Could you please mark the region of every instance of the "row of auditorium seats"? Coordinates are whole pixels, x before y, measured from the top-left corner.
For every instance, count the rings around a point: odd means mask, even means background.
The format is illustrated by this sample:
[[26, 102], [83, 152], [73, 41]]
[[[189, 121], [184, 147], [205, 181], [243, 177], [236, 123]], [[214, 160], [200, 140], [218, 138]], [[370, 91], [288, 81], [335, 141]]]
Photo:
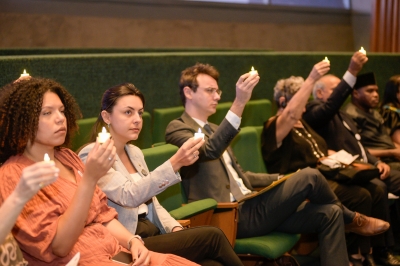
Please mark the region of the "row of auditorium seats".
[[[157, 144], [165, 142], [165, 130], [169, 122], [177, 118], [184, 112], [184, 106], [176, 106], [178, 107], [160, 108], [154, 109], [152, 115], [148, 112], [143, 112], [143, 127], [138, 139], [132, 143], [142, 149], [146, 148], [150, 148], [153, 144]], [[243, 111], [241, 127], [250, 126], [262, 126], [263, 122], [271, 116], [272, 111], [271, 102], [267, 99], [250, 100]], [[78, 119], [79, 130], [73, 139], [71, 148], [75, 151], [88, 142], [92, 128], [97, 119], [97, 117]], [[223, 102], [218, 105], [216, 113], [209, 117], [209, 121], [218, 124], [222, 121], [233, 102]]]
[[[183, 191], [180, 184], [177, 184], [168, 188], [157, 196], [159, 201], [170, 213], [175, 219], [190, 219], [191, 226], [206, 225], [211, 225], [219, 227], [222, 229], [233, 246], [235, 251], [246, 265], [255, 265], [265, 260], [275, 259], [291, 249], [299, 239], [299, 235], [288, 234], [277, 232], [273, 232], [263, 236], [239, 239], [236, 239], [237, 217], [238, 203], [219, 203], [213, 208], [209, 206], [213, 203], [199, 201], [184, 205], [184, 208], [189, 208], [190, 204], [196, 204], [192, 212], [183, 211], [181, 206], [187, 202]], [[242, 128], [238, 135], [232, 143], [232, 147], [236, 155], [244, 170], [259, 172], [266, 172], [262, 158], [260, 148], [260, 137], [262, 126], [248, 126]], [[177, 147], [169, 144], [165, 144], [151, 148], [143, 149], [144, 156], [150, 170], [153, 170], [164, 162], [169, 158], [177, 151]], [[191, 213], [200, 213], [203, 207], [207, 210], [212, 210], [212, 216], [207, 219], [191, 218]], [[206, 200], [211, 201], [211, 199]]]

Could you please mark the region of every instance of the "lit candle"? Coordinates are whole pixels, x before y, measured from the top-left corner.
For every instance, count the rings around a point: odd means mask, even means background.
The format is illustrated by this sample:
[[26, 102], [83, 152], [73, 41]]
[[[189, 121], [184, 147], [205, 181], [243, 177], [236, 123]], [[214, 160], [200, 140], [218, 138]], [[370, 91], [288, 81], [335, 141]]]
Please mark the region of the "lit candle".
[[254, 69], [253, 65], [250, 72], [249, 70], [250, 75], [253, 75], [258, 74], [258, 71]]
[[366, 51], [362, 46], [361, 49], [360, 48], [359, 52], [364, 54], [365, 55], [366, 55]]
[[50, 160], [50, 158], [48, 154], [46, 152], [44, 155], [44, 161], [49, 162]]
[[194, 134], [194, 139], [201, 138], [204, 140], [204, 132], [203, 134], [200, 127], [198, 130], [199, 131]]
[[328, 58], [326, 56], [323, 60], [323, 61], [328, 63], [329, 65], [330, 63], [330, 62]]
[[29, 73], [27, 73], [25, 69], [24, 69], [23, 73], [19, 76], [22, 77], [29, 77], [30, 76]]
[[101, 144], [107, 141], [110, 137], [111, 136], [110, 133], [108, 133], [105, 127], [102, 127], [102, 132], [100, 132], [98, 133], [97, 142], [99, 142]]

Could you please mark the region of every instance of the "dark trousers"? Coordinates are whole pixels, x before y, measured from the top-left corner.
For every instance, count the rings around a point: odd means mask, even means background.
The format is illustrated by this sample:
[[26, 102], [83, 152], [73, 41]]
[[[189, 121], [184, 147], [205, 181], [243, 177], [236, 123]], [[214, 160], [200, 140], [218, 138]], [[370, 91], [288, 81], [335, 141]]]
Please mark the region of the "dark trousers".
[[[387, 198], [387, 193], [385, 193], [385, 189], [371, 182], [361, 185], [345, 185], [332, 181], [328, 181], [328, 183], [339, 199], [347, 208], [365, 215], [388, 221], [389, 217]], [[348, 252], [350, 254], [357, 254], [359, 250], [363, 254], [368, 254], [373, 243], [381, 242], [384, 238], [384, 234], [371, 237], [366, 237], [352, 233], [348, 233], [346, 237]]]
[[145, 238], [143, 240], [146, 246], [149, 250], [161, 253], [169, 253], [177, 255], [202, 265], [212, 266], [215, 265], [243, 265], [239, 258], [233, 250], [229, 242], [223, 232], [218, 228], [210, 226], [204, 226], [200, 227], [195, 227], [171, 233]]
[[[268, 192], [246, 201], [239, 208], [239, 216], [237, 237], [240, 238], [264, 235], [274, 230], [289, 233], [317, 233], [318, 235], [321, 253], [321, 265], [349, 265], [346, 249], [342, 208], [341, 204], [329, 186], [325, 179], [318, 170], [307, 168], [298, 172], [287, 180]], [[304, 202], [307, 198], [310, 202]]]

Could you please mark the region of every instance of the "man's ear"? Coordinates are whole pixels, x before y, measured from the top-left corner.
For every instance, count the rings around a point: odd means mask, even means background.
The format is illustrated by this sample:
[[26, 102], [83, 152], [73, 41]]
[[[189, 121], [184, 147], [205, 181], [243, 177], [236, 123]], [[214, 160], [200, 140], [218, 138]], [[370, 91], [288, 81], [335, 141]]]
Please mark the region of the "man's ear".
[[318, 100], [322, 99], [322, 89], [318, 88], [316, 91], [316, 96]]
[[106, 124], [110, 124], [110, 115], [107, 111], [103, 110], [102, 112], [101, 110], [101, 115], [103, 120]]
[[359, 91], [357, 90], [353, 90], [352, 93], [352, 98], [356, 99], [357, 101], [359, 97]]
[[190, 87], [186, 86], [183, 88], [183, 90], [184, 94], [187, 99], [192, 99], [192, 95], [194, 92]]

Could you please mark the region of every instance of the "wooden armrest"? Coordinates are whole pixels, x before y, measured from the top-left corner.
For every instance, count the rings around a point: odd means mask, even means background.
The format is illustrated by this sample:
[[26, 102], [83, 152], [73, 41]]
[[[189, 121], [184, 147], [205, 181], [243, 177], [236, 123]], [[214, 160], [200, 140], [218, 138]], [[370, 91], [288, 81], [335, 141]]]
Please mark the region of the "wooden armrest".
[[187, 219], [183, 220], [177, 220], [180, 224], [181, 226], [185, 228], [189, 228], [191, 223], [189, 219], [185, 220]]
[[223, 203], [218, 203], [211, 220], [211, 225], [218, 227], [223, 231], [228, 239], [232, 246], [234, 246], [236, 237], [237, 226], [237, 222], [238, 202], [221, 202]]
[[217, 209], [232, 208], [236, 208], [238, 207], [238, 203], [236, 202], [221, 202], [223, 203], [218, 203], [217, 205]]

